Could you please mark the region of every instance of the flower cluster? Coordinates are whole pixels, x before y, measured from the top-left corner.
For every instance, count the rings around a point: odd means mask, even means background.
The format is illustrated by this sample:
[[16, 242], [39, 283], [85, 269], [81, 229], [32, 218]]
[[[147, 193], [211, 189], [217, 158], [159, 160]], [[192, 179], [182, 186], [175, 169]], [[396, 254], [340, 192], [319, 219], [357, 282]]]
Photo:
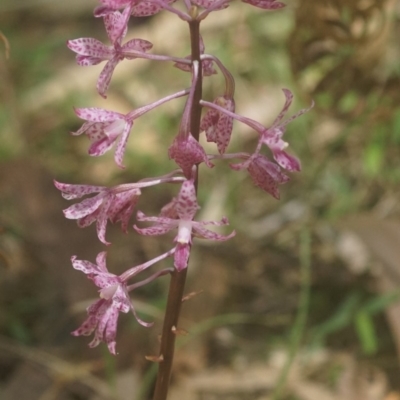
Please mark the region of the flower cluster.
[[[139, 37], [124, 42], [131, 17], [143, 17], [166, 11], [176, 14], [181, 20], [188, 22], [190, 27], [196, 26], [212, 12], [223, 10], [230, 5], [230, 0], [183, 0], [180, 7], [173, 3], [177, 0], [100, 0], [100, 4], [94, 9], [94, 16], [103, 20], [109, 43], [105, 44], [94, 38], [81, 38], [68, 41], [67, 45], [76, 55], [76, 62], [83, 67], [106, 62], [98, 78], [97, 89], [101, 97], [106, 97], [114, 71], [119, 63], [140, 58], [172, 63], [177, 68], [191, 74], [191, 86], [125, 114], [115, 111], [97, 108], [75, 108], [75, 114], [85, 122], [73, 135], [85, 134], [91, 143], [88, 152], [92, 156], [101, 156], [115, 147], [115, 164], [122, 169], [124, 155], [135, 120], [164, 103], [185, 96], [186, 102], [178, 131], [166, 153], [178, 165], [176, 169], [162, 176], [143, 179], [139, 181], [110, 187], [62, 183], [55, 181], [55, 186], [67, 200], [81, 200], [63, 211], [67, 219], [76, 219], [79, 227], [86, 227], [95, 222], [98, 238], [102, 244], [111, 245], [106, 239], [107, 222], [120, 222], [123, 232], [128, 231], [132, 216], [145, 188], [161, 184], [181, 184], [177, 195], [161, 209], [158, 216], [148, 216], [137, 210], [136, 221], [148, 223], [146, 227], [132, 226], [138, 234], [148, 236], [164, 235], [173, 230], [177, 230], [171, 250], [149, 261], [129, 269], [119, 276], [109, 272], [106, 267], [104, 251], [99, 254], [95, 264], [72, 257], [73, 268], [83, 272], [99, 289], [100, 298], [87, 309], [88, 316], [84, 323], [71, 334], [76, 336], [94, 334], [91, 348], [104, 341], [112, 354], [116, 354], [116, 332], [119, 313], [132, 311], [139, 324], [150, 326], [137, 316], [129, 295], [134, 289], [172, 271], [181, 272], [187, 268], [194, 237], [222, 242], [235, 236], [235, 231], [224, 235], [209, 229], [205, 226], [223, 226], [229, 223], [225, 216], [219, 221], [198, 221], [194, 219], [199, 208], [197, 193], [197, 177], [201, 163], [210, 168], [215, 166], [213, 161], [228, 161], [232, 171], [247, 170], [255, 185], [279, 199], [279, 186], [290, 180], [284, 171], [300, 171], [300, 161], [286, 151], [288, 143], [282, 140], [287, 124], [309, 110], [305, 108], [287, 120], [283, 119], [294, 97], [288, 89], [283, 90], [286, 100], [282, 110], [271, 126], [267, 127], [258, 122], [236, 113], [235, 99], [235, 83], [231, 74], [217, 57], [206, 54], [202, 37], [198, 31], [192, 31], [192, 55], [181, 57], [152, 54], [152, 43]], [[235, 121], [248, 125], [260, 136], [253, 153], [227, 153]], [[201, 97], [203, 78], [221, 73], [225, 81], [225, 90], [211, 102]], [[127, 282], [158, 262], [173, 255], [175, 269], [163, 269], [136, 283]], [[285, 6], [277, 0], [243, 0], [243, 2], [264, 10], [276, 10]], [[215, 144], [217, 152], [212, 154], [207, 153], [201, 143], [201, 133], [204, 139]], [[269, 149], [272, 159], [261, 152], [264, 145]]]

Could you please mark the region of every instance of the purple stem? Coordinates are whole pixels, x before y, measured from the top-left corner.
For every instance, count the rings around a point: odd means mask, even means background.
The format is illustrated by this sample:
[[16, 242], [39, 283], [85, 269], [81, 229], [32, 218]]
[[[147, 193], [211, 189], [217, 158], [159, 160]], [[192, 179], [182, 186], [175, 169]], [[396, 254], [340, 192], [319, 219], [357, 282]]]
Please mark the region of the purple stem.
[[[170, 284], [160, 346], [159, 367], [155, 388], [153, 396], [153, 400], [166, 400], [167, 398], [174, 354], [176, 334], [177, 330], [187, 272], [187, 267], [181, 271], [174, 270], [171, 275]], [[200, 133], [200, 128], [201, 110], [200, 101], [202, 97], [202, 67], [198, 68], [198, 76], [196, 81], [191, 109], [190, 132], [198, 142]], [[200, 39], [200, 21], [194, 19], [189, 22], [191, 45], [191, 61], [197, 61], [201, 66]], [[197, 189], [198, 178], [196, 172], [195, 185]], [[189, 13], [196, 13], [194, 6]]]

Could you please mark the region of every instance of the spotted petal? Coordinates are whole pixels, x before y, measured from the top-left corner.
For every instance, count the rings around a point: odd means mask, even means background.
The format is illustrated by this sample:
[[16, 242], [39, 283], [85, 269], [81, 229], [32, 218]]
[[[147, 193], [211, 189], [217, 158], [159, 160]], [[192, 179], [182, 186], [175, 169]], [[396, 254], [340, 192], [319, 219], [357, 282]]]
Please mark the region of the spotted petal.
[[97, 195], [91, 198], [84, 199], [82, 202], [73, 205], [63, 211], [66, 218], [69, 219], [78, 219], [86, 216], [92, 213], [100, 207], [103, 202], [105, 195], [103, 191]]
[[85, 185], [79, 185], [62, 183], [54, 180], [54, 184], [58, 190], [62, 191], [62, 197], [68, 200], [76, 199], [88, 194], [100, 192], [107, 190], [107, 188], [101, 186]]
[[248, 171], [255, 185], [259, 187], [269, 193], [275, 198], [279, 199], [280, 197], [278, 186], [281, 184], [285, 183], [290, 179], [286, 175], [282, 173], [279, 166], [270, 161], [263, 155], [257, 155], [253, 160], [248, 167]]
[[97, 83], [97, 87], [98, 93], [104, 98], [108, 97], [105, 94], [107, 90], [111, 80], [114, 70], [120, 61], [119, 57], [114, 56], [107, 62], [100, 74]]
[[75, 108], [74, 110], [77, 116], [82, 119], [87, 121], [96, 122], [111, 122], [117, 119], [124, 119], [124, 115], [120, 113], [100, 108], [92, 107], [87, 108]]
[[[219, 111], [210, 108], [202, 119], [200, 129], [206, 132], [207, 141], [216, 143], [220, 154], [224, 154], [225, 151], [229, 143], [231, 137], [233, 124], [233, 118]], [[224, 96], [220, 96], [213, 102], [231, 112], [235, 112], [235, 103], [233, 98], [229, 98]]]
[[139, 39], [135, 38], [136, 39], [132, 39], [125, 43], [122, 47], [123, 51], [130, 51], [128, 50], [136, 51], [145, 52], [149, 50], [153, 47], [152, 43], [148, 41], [143, 39]]
[[81, 38], [67, 41], [67, 46], [73, 51], [79, 55], [88, 56], [102, 60], [109, 59], [113, 54], [113, 48], [105, 45], [101, 42], [96, 39], [92, 38]]
[[125, 36], [127, 32], [127, 27], [128, 17], [124, 15], [117, 11], [107, 14], [103, 18], [107, 34], [112, 44], [113, 43], [120, 43]]

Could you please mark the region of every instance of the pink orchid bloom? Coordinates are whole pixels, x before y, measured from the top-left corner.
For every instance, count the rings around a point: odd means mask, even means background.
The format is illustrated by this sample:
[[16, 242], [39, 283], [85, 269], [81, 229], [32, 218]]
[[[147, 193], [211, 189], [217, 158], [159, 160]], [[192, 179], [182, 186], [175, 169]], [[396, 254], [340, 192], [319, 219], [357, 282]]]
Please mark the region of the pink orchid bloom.
[[[200, 129], [206, 133], [207, 141], [216, 143], [220, 154], [224, 154], [231, 138], [233, 123], [233, 118], [215, 109], [209, 108], [201, 121]], [[214, 103], [233, 113], [235, 112], [235, 104], [234, 99], [226, 96], [220, 96], [214, 100]]]
[[[202, 60], [201, 62], [203, 74], [203, 76], [210, 76], [217, 73], [213, 65], [213, 61], [208, 59], [206, 60]], [[191, 65], [186, 64], [178, 62], [174, 64], [174, 66], [186, 72], [190, 72], [193, 70], [192, 69]], [[200, 36], [200, 55], [204, 54], [205, 50], [205, 47], [204, 42], [201, 35]], [[190, 55], [185, 57], [185, 59], [191, 60], [191, 56]]]
[[[259, 155], [263, 144], [267, 145], [271, 151], [276, 162], [283, 168], [289, 171], [300, 171], [301, 167], [299, 160], [285, 151], [289, 144], [281, 139], [285, 132], [286, 126], [292, 121], [308, 111], [314, 106], [314, 101], [309, 108], [300, 110], [300, 111], [283, 122], [282, 120], [293, 100], [293, 95], [291, 91], [287, 89], [283, 89], [286, 100], [283, 108], [271, 126], [268, 129], [258, 122], [231, 112], [215, 103], [216, 104], [201, 100], [200, 104], [208, 107], [246, 124], [259, 133], [259, 138], [257, 147], [253, 155], [255, 157]], [[247, 168], [253, 159], [250, 157], [248, 160], [240, 164], [240, 169]]]
[[127, 23], [130, 16], [126, 10], [122, 15], [118, 10], [104, 16], [104, 21], [107, 33], [112, 45], [108, 46], [93, 38], [81, 38], [67, 41], [67, 46], [77, 54], [76, 59], [78, 64], [82, 66], [96, 65], [103, 61], [108, 61], [101, 72], [97, 82], [97, 89], [100, 95], [104, 97], [107, 90], [114, 70], [118, 63], [125, 59], [135, 59], [129, 52], [139, 52], [144, 53], [152, 48], [153, 45], [148, 41], [141, 39], [134, 39], [130, 40], [123, 45], [121, 43], [127, 32]]
[[111, 149], [116, 141], [117, 143], [114, 160], [119, 167], [124, 168], [122, 162], [127, 143], [134, 120], [131, 113], [125, 115], [120, 113], [98, 108], [76, 108], [75, 112], [77, 116], [86, 121], [79, 130], [73, 133], [73, 135], [80, 135], [84, 132], [92, 143], [88, 151], [89, 155], [94, 156], [101, 156]]
[[96, 195], [86, 199], [79, 203], [75, 204], [64, 210], [65, 217], [69, 219], [76, 219], [80, 228], [87, 227], [96, 221], [97, 234], [100, 241], [107, 245], [111, 244], [105, 240], [107, 222], [109, 219], [112, 223], [121, 222], [121, 227], [124, 232], [127, 232], [129, 220], [141, 194], [141, 190], [137, 186], [137, 184], [131, 184], [121, 185], [110, 188], [99, 186], [66, 184], [54, 181], [55, 187], [62, 192], [62, 196], [69, 200], [80, 198], [88, 194], [99, 193]]
[[192, 170], [193, 166], [203, 162], [211, 169], [214, 165], [209, 160], [203, 148], [194, 138], [191, 133], [186, 137], [178, 134], [174, 140], [168, 151], [169, 157], [171, 159], [173, 159], [182, 170], [186, 178], [190, 179], [192, 175]]
[[145, 263], [130, 269], [120, 276], [108, 272], [106, 265], [106, 252], [99, 253], [96, 259], [96, 264], [83, 260], [78, 260], [75, 255], [71, 259], [73, 268], [86, 274], [89, 279], [99, 288], [100, 299], [95, 302], [87, 308], [88, 317], [79, 328], [70, 333], [75, 336], [86, 336], [91, 335], [94, 331], [94, 339], [90, 342], [89, 347], [95, 347], [101, 342], [105, 342], [110, 352], [114, 355], [116, 354], [116, 338], [118, 317], [120, 312], [127, 313], [131, 311], [139, 323], [147, 328], [153, 323], [147, 323], [141, 320], [137, 315], [129, 295], [130, 291], [151, 281], [160, 276], [170, 272], [170, 270], [163, 270], [142, 281], [132, 285], [128, 286], [127, 280], [159, 261], [173, 254], [174, 250], [169, 251]]
[[94, 339], [90, 342], [89, 347], [95, 347], [102, 341], [106, 343], [110, 352], [115, 355], [116, 337], [119, 312], [127, 313], [134, 310], [131, 300], [128, 293], [127, 286], [118, 276], [108, 272], [105, 259], [106, 251], [98, 254], [95, 265], [88, 261], [78, 260], [74, 255], [71, 259], [73, 267], [74, 268], [83, 272], [100, 288], [100, 299], [87, 308], [88, 317], [79, 328], [72, 332], [73, 336], [90, 335], [94, 332]]
[[115, 142], [117, 143], [114, 159], [119, 167], [124, 168], [122, 162], [127, 143], [134, 120], [151, 110], [170, 100], [178, 98], [187, 94], [189, 90], [183, 90], [160, 99], [150, 104], [141, 107], [132, 111], [127, 114], [123, 114], [116, 112], [98, 108], [76, 108], [75, 112], [77, 116], [86, 121], [78, 131], [72, 134], [77, 135], [85, 133], [89, 138], [92, 143], [89, 149], [89, 154], [93, 156], [100, 156], [112, 148]]
[[[145, 221], [154, 223], [151, 227], [145, 228], [140, 228], [135, 225], [134, 227], [137, 232], [143, 235], [162, 235], [176, 228], [179, 230], [174, 240], [177, 244], [175, 250], [174, 264], [178, 271], [180, 271], [187, 267], [192, 240], [192, 236], [217, 241], [224, 241], [230, 239], [235, 235], [235, 231], [228, 235], [224, 236], [204, 228], [205, 225], [222, 226], [229, 223], [225, 217], [220, 221], [192, 221], [199, 207], [197, 201], [195, 188], [193, 179], [184, 182], [176, 199], [163, 208], [162, 214], [158, 217], [148, 217], [143, 213], [138, 210], [137, 217], [138, 221]], [[164, 215], [176, 216], [178, 218], [171, 218]]]
[[235, 170], [247, 169], [255, 185], [267, 192], [277, 199], [281, 198], [278, 190], [279, 185], [283, 184], [289, 181], [289, 177], [283, 173], [278, 165], [272, 162], [265, 156], [260, 154], [252, 155], [244, 162], [237, 164], [231, 164], [230, 167]]

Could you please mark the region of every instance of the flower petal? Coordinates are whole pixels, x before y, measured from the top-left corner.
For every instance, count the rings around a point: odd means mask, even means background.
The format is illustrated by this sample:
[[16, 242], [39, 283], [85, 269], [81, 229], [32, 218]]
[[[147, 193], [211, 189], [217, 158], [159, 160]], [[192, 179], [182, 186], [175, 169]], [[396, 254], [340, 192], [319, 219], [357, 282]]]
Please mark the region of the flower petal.
[[[150, 0], [148, 1], [144, 0], [146, 1], [140, 1], [137, 5], [133, 7], [132, 14], [133, 16], [138, 17], [144, 17], [151, 16], [157, 13], [163, 9], [164, 8], [160, 5], [155, 3]], [[168, 1], [169, 4], [172, 1]]]
[[115, 10], [119, 9], [128, 5], [133, 1], [131, 0], [100, 0], [101, 3], [106, 6]]
[[142, 39], [136, 39], [136, 38], [130, 40], [123, 45], [122, 48], [123, 51], [129, 51], [129, 50], [145, 52], [149, 50], [153, 47], [152, 43], [146, 40]]
[[[233, 124], [233, 118], [219, 111], [210, 108], [205, 115], [201, 123], [200, 128], [206, 132], [207, 141], [216, 143], [220, 154], [224, 153], [229, 143], [231, 137]], [[235, 103], [233, 98], [229, 98], [224, 96], [221, 96], [214, 100], [214, 103], [222, 107], [231, 112], [235, 112]]]
[[273, 152], [273, 154], [274, 158], [279, 165], [283, 168], [289, 171], [300, 171], [301, 169], [301, 165], [299, 160], [295, 157], [291, 155], [284, 151], [280, 151], [278, 150]]
[[193, 227], [194, 236], [200, 238], [207, 239], [215, 241], [225, 241], [230, 239], [236, 235], [236, 231], [232, 231], [229, 235], [222, 235], [215, 232], [209, 230], [203, 227], [198, 224], [194, 224]]
[[86, 274], [98, 274], [103, 272], [103, 269], [97, 265], [85, 260], [79, 260], [75, 257], [77, 256], [72, 256], [71, 259], [72, 265], [74, 269], [81, 271]]
[[78, 219], [86, 216], [92, 213], [98, 209], [101, 205], [103, 201], [104, 197], [104, 193], [103, 192], [93, 197], [85, 199], [81, 202], [73, 205], [63, 211], [66, 218], [69, 219]]
[[114, 308], [111, 308], [108, 318], [105, 330], [103, 334], [103, 339], [107, 346], [111, 354], [116, 355], [116, 343], [117, 325], [119, 314], [119, 310]]
[[86, 320], [82, 324], [79, 328], [70, 333], [74, 336], [86, 336], [91, 335], [96, 328], [98, 324], [98, 316], [103, 315], [107, 307], [106, 300], [102, 299], [98, 299], [95, 303], [88, 307], [88, 316]]
[[77, 220], [77, 224], [79, 228], [85, 228], [89, 226], [94, 223], [97, 219], [99, 213], [99, 209], [97, 210], [91, 214], [88, 215]]
[[270, 161], [264, 156], [258, 155], [248, 167], [248, 171], [255, 185], [259, 187], [269, 193], [278, 200], [280, 197], [278, 186], [281, 184], [286, 183], [289, 179], [286, 175], [282, 173], [279, 166], [275, 164]]
[[79, 66], [89, 66], [96, 65], [108, 58], [90, 57], [92, 56], [77, 55], [76, 57], [76, 61]]
[[167, 225], [157, 225], [152, 227], [144, 228], [140, 228], [134, 224], [134, 228], [139, 234], [147, 236], [155, 236], [162, 235], [167, 233], [176, 227], [177, 226]]
[[117, 193], [114, 201], [111, 205], [108, 213], [110, 221], [115, 222], [121, 221], [121, 226], [122, 230], [126, 233], [127, 232], [129, 220], [141, 194], [141, 190], [135, 188], [125, 192]]
[[123, 159], [124, 155], [131, 129], [133, 125], [133, 120], [129, 120], [131, 121], [126, 121], [122, 132], [118, 141], [117, 146], [115, 153], [114, 159], [116, 163], [120, 168], [124, 168], [123, 163]]
[[286, 89], [282, 89], [282, 90], [284, 93], [286, 100], [284, 105], [281, 111], [277, 117], [274, 121], [271, 127], [271, 128], [274, 127], [278, 126], [280, 122], [281, 121], [288, 110], [293, 100], [293, 94], [290, 90]]
[[73, 40], [68, 40], [67, 43], [68, 48], [80, 55], [87, 56], [104, 60], [109, 58], [113, 55], [113, 51], [112, 47], [107, 46], [102, 43], [96, 39], [92, 38], [80, 38]]
[[87, 108], [74, 108], [75, 114], [80, 118], [87, 121], [96, 122], [110, 122], [114, 121], [118, 119], [124, 119], [124, 115], [120, 113], [99, 108], [93, 107]]
[[177, 199], [176, 210], [178, 214], [180, 220], [186, 220], [191, 221], [194, 217], [198, 209], [200, 209], [199, 204], [198, 206], [196, 192], [193, 180], [186, 180], [182, 185], [179, 193]]
[[98, 92], [102, 97], [106, 98], [105, 94], [108, 88], [113, 73], [115, 68], [120, 61], [118, 57], [114, 56], [107, 62], [100, 74], [97, 83], [97, 88]]
[[112, 44], [113, 43], [119, 43], [126, 34], [127, 32], [127, 17], [124, 17], [120, 12], [116, 11], [115, 12], [106, 14], [103, 19], [107, 34]]
[[96, 258], [96, 263], [100, 271], [105, 272], [103, 273], [108, 273], [108, 270], [106, 266], [106, 258], [107, 252], [105, 251], [98, 253], [98, 254]]
[[92, 156], [99, 156], [103, 155], [112, 148], [115, 142], [115, 139], [111, 141], [108, 137], [104, 137], [99, 140], [95, 142], [90, 146], [88, 150], [88, 154]]
[[114, 199], [114, 195], [110, 193], [109, 195], [104, 198], [102, 206], [99, 213], [97, 217], [96, 228], [97, 234], [100, 241], [106, 245], [108, 245], [111, 243], [106, 241], [105, 236], [108, 218], [108, 211], [110, 206]]
[[98, 192], [98, 193], [103, 192], [107, 190], [107, 188], [101, 186], [83, 185], [68, 184], [59, 182], [54, 179], [54, 184], [56, 188], [62, 192], [62, 197], [68, 200], [79, 198], [85, 195]]

